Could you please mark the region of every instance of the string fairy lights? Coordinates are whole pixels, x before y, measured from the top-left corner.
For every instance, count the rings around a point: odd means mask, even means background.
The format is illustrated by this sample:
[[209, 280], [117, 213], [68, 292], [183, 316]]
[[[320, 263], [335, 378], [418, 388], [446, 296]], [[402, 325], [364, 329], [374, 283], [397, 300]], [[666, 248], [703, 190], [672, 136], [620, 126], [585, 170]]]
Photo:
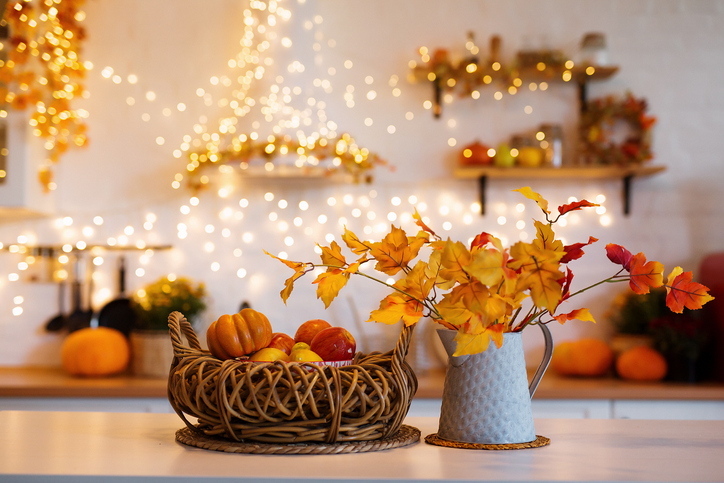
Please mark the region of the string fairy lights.
[[51, 167], [71, 147], [81, 147], [87, 144], [85, 119], [89, 116], [85, 110], [71, 108], [72, 100], [87, 95], [82, 82], [85, 73], [93, 64], [81, 61], [81, 49], [85, 34], [81, 25], [86, 15], [80, 8], [85, 0], [16, 0], [7, 2], [2, 21], [9, 29], [10, 36], [7, 42], [0, 45], [4, 57], [0, 60], [0, 102], [4, 103], [0, 109], [0, 118], [8, 117], [8, 107], [20, 111], [32, 108], [29, 121], [33, 134], [42, 139], [47, 156], [38, 173], [38, 178], [46, 192], [56, 188]]
[[[293, 17], [282, 1], [251, 1], [245, 11], [238, 52], [217, 72], [209, 73], [209, 85], [197, 86], [187, 97], [159, 106], [162, 89], [146, 81], [143, 95], [132, 97], [123, 89], [141, 84], [140, 73], [130, 74], [117, 66], [105, 66], [97, 74], [118, 89], [120, 101], [134, 111], [144, 123], [156, 118], [190, 115], [196, 102], [225, 111], [219, 118], [201, 115], [190, 131], [176, 140], [149, 130], [149, 138], [178, 162], [180, 169], [171, 182], [175, 189], [210, 187], [215, 171], [222, 175], [252, 170], [256, 165], [271, 176], [282, 170], [285, 158], [301, 173], [321, 166], [325, 160], [334, 168], [375, 166], [381, 159], [358, 144], [327, 115], [329, 102], [338, 102], [350, 109], [403, 97], [399, 76], [359, 75], [360, 84], [344, 83], [341, 88], [335, 78], [338, 72], [363, 68], [362, 62], [343, 60], [339, 66], [315, 61], [337, 44], [322, 31], [323, 19], [317, 15], [299, 21], [311, 42], [314, 60], [277, 55], [301, 48], [306, 37], [286, 36], [281, 27]], [[114, 249], [131, 251], [136, 280], [156, 276], [157, 270], [178, 271], [184, 262], [157, 256], [159, 240], [173, 239], [173, 245], [185, 253], [193, 253], [193, 266], [219, 277], [236, 277], [256, 286], [262, 271], [255, 263], [262, 247], [272, 249], [285, 257], [311, 241], [333, 241], [345, 224], [369, 237], [387, 231], [391, 222], [414, 231], [412, 215], [415, 209], [451, 236], [457, 231], [479, 233], [480, 204], [468, 200], [475, 197], [438, 183], [427, 189], [397, 183], [392, 193], [363, 186], [327, 186], [314, 195], [294, 190], [289, 192], [277, 187], [246, 187], [242, 195], [222, 185], [216, 193], [192, 191], [179, 207], [158, 206], [121, 216], [109, 213], [58, 218], [53, 227], [55, 238], [62, 241], [62, 248], [51, 255], [32, 254], [38, 238], [31, 233], [6, 247], [19, 261], [0, 283], [16, 289], [44, 257], [52, 259], [58, 280], [69, 280], [74, 255], [93, 256], [96, 305], [110, 296], [114, 282], [105, 259]], [[527, 238], [532, 227], [525, 212], [500, 203], [485, 224], [503, 241]], [[424, 122], [412, 112], [395, 113], [388, 109], [384, 117], [366, 113], [360, 117], [360, 128], [377, 129], [393, 136], [399, 132], [400, 122]], [[302, 73], [314, 79], [302, 88], [296, 77]], [[23, 299], [12, 305], [22, 315]], [[455, 145], [454, 138], [442, 132], [449, 145]], [[442, 128], [455, 129], [458, 123], [452, 121]], [[360, 170], [356, 174], [363, 178], [368, 171]]]

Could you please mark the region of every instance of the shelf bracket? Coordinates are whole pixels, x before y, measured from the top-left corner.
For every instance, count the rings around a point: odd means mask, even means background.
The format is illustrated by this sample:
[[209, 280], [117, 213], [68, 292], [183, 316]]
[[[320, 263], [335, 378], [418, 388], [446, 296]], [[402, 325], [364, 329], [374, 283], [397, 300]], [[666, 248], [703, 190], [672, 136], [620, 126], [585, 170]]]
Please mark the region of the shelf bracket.
[[485, 175], [480, 176], [478, 181], [479, 183], [479, 196], [481, 215], [485, 215], [486, 209], [486, 194], [487, 176]]
[[628, 216], [630, 213], [630, 208], [631, 200], [630, 202], [631, 192], [631, 183], [634, 176], [629, 174], [622, 178], [623, 186], [623, 211], [625, 216]]

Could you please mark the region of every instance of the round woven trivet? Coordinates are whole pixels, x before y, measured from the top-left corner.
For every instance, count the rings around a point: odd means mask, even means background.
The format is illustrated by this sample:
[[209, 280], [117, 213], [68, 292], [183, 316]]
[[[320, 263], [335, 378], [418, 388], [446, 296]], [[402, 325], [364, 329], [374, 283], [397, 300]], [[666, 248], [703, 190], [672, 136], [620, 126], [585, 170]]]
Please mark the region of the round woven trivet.
[[550, 439], [546, 437], [538, 435], [535, 441], [523, 443], [489, 444], [475, 443], [459, 442], [442, 439], [435, 432], [425, 437], [425, 442], [429, 444], [447, 447], [462, 449], [493, 450], [507, 450], [533, 448], [545, 446], [550, 444]]
[[176, 440], [184, 444], [204, 449], [232, 453], [293, 455], [298, 454], [341, 454], [371, 452], [406, 446], [418, 442], [421, 435], [420, 430], [412, 426], [402, 425], [399, 431], [393, 436], [379, 440], [367, 441], [356, 441], [332, 443], [292, 443], [284, 444], [276, 443], [242, 442], [231, 441], [216, 437], [207, 436], [193, 431], [187, 427], [180, 429], [176, 432]]

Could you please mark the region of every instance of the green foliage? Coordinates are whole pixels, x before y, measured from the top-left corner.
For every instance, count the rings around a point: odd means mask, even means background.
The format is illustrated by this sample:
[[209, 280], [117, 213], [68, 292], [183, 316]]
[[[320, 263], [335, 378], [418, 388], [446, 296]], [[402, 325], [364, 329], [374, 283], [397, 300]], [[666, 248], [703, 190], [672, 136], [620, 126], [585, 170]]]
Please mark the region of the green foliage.
[[162, 277], [157, 281], [146, 286], [133, 297], [132, 305], [138, 316], [138, 324], [136, 328], [143, 330], [168, 330], [167, 320], [170, 313], [174, 311], [180, 311], [192, 324], [201, 312], [206, 309], [206, 291], [203, 283], [195, 284], [189, 279], [180, 277], [172, 281], [166, 277]]
[[666, 289], [654, 289], [648, 294], [640, 295], [629, 291], [621, 294], [614, 302], [614, 306], [611, 314], [610, 319], [617, 333], [622, 334], [638, 335], [649, 334], [649, 329], [650, 322], [668, 313], [666, 305]]

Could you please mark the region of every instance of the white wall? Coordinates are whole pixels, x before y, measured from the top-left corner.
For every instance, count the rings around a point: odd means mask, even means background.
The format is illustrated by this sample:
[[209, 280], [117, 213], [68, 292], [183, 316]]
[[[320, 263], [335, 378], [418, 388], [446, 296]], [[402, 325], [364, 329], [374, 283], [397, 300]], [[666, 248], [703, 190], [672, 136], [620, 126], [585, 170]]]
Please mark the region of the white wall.
[[[171, 155], [202, 115], [216, 120], [221, 109], [207, 106], [194, 93], [199, 86], [213, 94], [214, 103], [234, 89], [210, 86], [209, 78], [231, 73], [226, 61], [237, 53], [245, 1], [88, 0], [84, 57], [95, 64], [86, 81], [91, 97], [81, 105], [89, 111], [89, 148], [69, 153], [57, 167], [57, 217], [71, 216], [73, 225], [56, 229], [55, 218], [7, 221], [0, 226], [0, 239], [6, 246], [22, 234], [39, 243], [102, 243], [133, 226], [130, 243], [173, 244], [171, 252], [156, 252], [144, 266], [138, 253], [130, 253], [130, 269], [144, 268], [144, 276], [130, 276], [129, 289], [136, 289], [170, 272], [204, 281], [213, 297], [204, 323], [236, 309], [244, 299], [269, 316], [276, 330], [293, 332], [299, 322], [319, 316], [349, 327], [376, 349], [390, 349], [398, 328], [355, 325], [349, 302], [352, 298], [362, 320], [385, 293], [363, 280], [354, 280], [326, 313], [310, 282], [300, 281], [286, 307], [277, 296], [290, 271], [261, 253], [287, 251], [291, 259], [314, 260], [313, 244], [342, 231], [335, 221], [344, 215], [351, 230], [362, 233], [368, 211], [376, 214], [375, 224], [386, 222], [387, 212], [410, 213], [409, 195], [427, 203], [431, 225], [441, 232], [444, 221], [453, 223], [446, 235], [465, 240], [482, 231], [493, 231], [513, 242], [520, 236], [514, 222], [525, 219], [527, 235], [533, 234], [531, 218], [538, 215], [531, 201], [522, 215], [513, 209], [522, 198], [511, 190], [527, 183], [557, 206], [571, 196], [591, 199], [603, 193], [611, 225], [603, 228], [596, 213], [587, 212], [558, 232], [569, 242], [585, 241], [590, 234], [600, 239], [583, 260], [571, 264], [579, 287], [613, 273], [602, 247], [613, 241], [664, 263], [668, 270], [678, 264], [695, 271], [704, 254], [724, 249], [724, 204], [721, 133], [724, 129], [724, 35], [721, 29], [724, 11], [723, 1], [473, 1], [335, 1], [279, 2], [292, 10], [292, 23], [280, 25], [279, 32], [295, 40], [290, 52], [280, 52], [275, 58], [303, 60], [307, 68], [303, 74], [284, 74], [286, 85], [304, 87], [304, 94], [326, 102], [326, 116], [364, 146], [388, 159], [395, 171], [376, 170], [373, 185], [326, 184], [317, 180], [281, 183], [270, 180], [242, 181], [227, 200], [206, 192], [188, 216], [179, 212], [192, 193], [170, 188], [175, 173], [183, 171], [185, 162]], [[490, 181], [486, 216], [473, 215], [471, 225], [463, 221], [478, 197], [475, 181], [453, 179], [452, 169], [458, 148], [476, 139], [493, 145], [545, 121], [563, 122], [570, 141], [576, 120], [576, 92], [572, 86], [557, 85], [544, 92], [523, 92], [496, 102], [488, 88], [479, 100], [459, 99], [444, 107], [442, 119], [436, 120], [421, 106], [432, 94], [428, 85], [407, 83], [407, 64], [420, 46], [448, 48], [454, 54], [462, 53], [467, 30], [473, 30], [484, 55], [491, 35], [503, 36], [503, 59], [511, 59], [520, 47], [553, 47], [574, 54], [583, 35], [591, 30], [606, 33], [611, 61], [621, 67], [614, 79], [590, 86], [591, 97], [628, 91], [648, 99], [651, 113], [659, 119], [654, 132], [655, 163], [667, 166], [665, 174], [634, 181], [632, 215], [622, 216], [619, 181]], [[55, 285], [7, 281], [21, 259], [4, 251], [0, 258], [0, 365], [57, 365], [61, 336], [44, 334], [41, 326], [58, 311]], [[607, 332], [604, 313], [617, 287], [605, 287], [575, 302], [592, 309], [600, 324], [573, 323], [553, 328], [556, 340]], [[95, 284], [97, 309], [115, 292], [115, 253], [106, 253]], [[319, 31], [323, 45], [318, 66], [310, 49], [312, 33]], [[329, 78], [334, 89], [329, 95], [312, 86], [314, 77]], [[98, 214], [106, 220], [89, 238], [80, 233]], [[219, 213], [227, 206], [244, 214], [242, 219], [219, 219]], [[118, 85], [100, 75], [108, 65], [124, 79]], [[348, 85], [354, 86], [355, 108], [348, 108], [342, 98]], [[310, 34], [301, 26], [316, 14], [323, 18]], [[403, 94], [393, 98], [388, 81], [395, 74]], [[537, 334], [529, 336], [525, 345], [534, 352], [541, 343]], [[189, 226], [188, 238], [178, 239], [176, 225], [182, 222]], [[148, 212], [159, 218], [150, 231], [142, 228]], [[12, 316], [16, 296], [23, 296], [22, 315]], [[240, 119], [239, 131], [251, 131], [250, 120]], [[297, 208], [301, 199], [312, 205], [306, 213]], [[143, 98], [149, 89], [158, 95], [152, 103]], [[298, 215], [305, 220], [301, 229], [290, 223]], [[281, 220], [289, 222], [288, 234], [277, 229]], [[370, 88], [379, 94], [372, 102], [364, 97]], [[355, 197], [351, 206], [341, 202], [346, 193]], [[139, 76], [135, 86], [125, 80], [130, 73]], [[189, 107], [182, 114], [174, 108], [181, 101]], [[294, 237], [293, 247], [283, 245], [285, 235]], [[364, 210], [361, 219], [352, 217], [354, 207]], [[253, 242], [242, 242], [244, 232], [253, 233]], [[404, 201], [399, 208], [390, 203], [396, 195]], [[262, 199], [265, 192], [275, 193], [272, 203]], [[501, 227], [496, 220], [502, 213], [509, 220]], [[242, 196], [250, 201], [246, 209], [237, 204]], [[208, 241], [216, 246], [211, 254], [203, 250]], [[532, 115], [522, 113], [525, 105], [534, 106]], [[316, 221], [321, 213], [329, 218], [324, 225]], [[289, 208], [279, 209], [279, 199], [287, 200]], [[450, 207], [448, 216], [438, 213], [441, 206]], [[232, 231], [228, 239], [220, 234], [226, 226]], [[207, 224], [215, 225], [213, 234], [203, 231]], [[220, 262], [221, 269], [213, 273], [211, 263]], [[354, 62], [351, 70], [343, 67], [345, 59]], [[268, 76], [258, 89], [268, 91]], [[331, 196], [339, 201], [332, 207], [326, 203]], [[236, 276], [240, 268], [247, 270], [244, 279]], [[403, 227], [414, 233], [414, 224], [407, 222]], [[235, 248], [242, 248], [241, 258], [232, 255]], [[270, 212], [277, 213], [278, 221], [269, 221]]]

